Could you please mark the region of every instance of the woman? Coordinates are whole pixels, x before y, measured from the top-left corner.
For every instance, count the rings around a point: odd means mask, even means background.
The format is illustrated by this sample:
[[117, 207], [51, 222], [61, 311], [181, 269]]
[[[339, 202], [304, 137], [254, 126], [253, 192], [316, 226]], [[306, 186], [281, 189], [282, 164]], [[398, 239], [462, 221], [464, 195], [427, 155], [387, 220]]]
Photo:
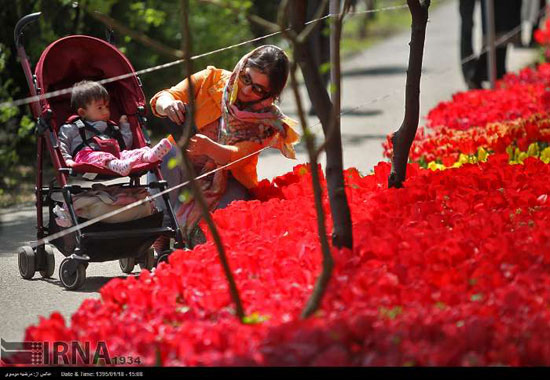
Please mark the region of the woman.
[[[194, 118], [198, 133], [190, 139], [187, 152], [198, 175], [208, 172], [244, 157], [266, 146], [276, 147], [288, 158], [296, 158], [293, 146], [299, 140], [299, 136], [293, 128], [296, 123], [284, 115], [274, 103], [279, 97], [287, 81], [289, 70], [289, 61], [284, 51], [274, 45], [264, 45], [243, 56], [232, 72], [216, 68], [212, 66], [191, 76], [195, 97], [195, 111]], [[259, 155], [253, 155], [225, 169], [220, 170], [199, 181], [210, 210], [227, 206], [231, 201], [252, 199], [249, 190], [258, 184], [256, 168]], [[155, 116], [168, 118], [181, 126], [186, 119], [185, 106], [188, 102], [188, 82], [186, 78], [172, 88], [160, 91], [151, 100], [151, 107]], [[201, 211], [194, 201], [181, 196], [181, 191], [174, 191], [169, 194], [179, 222], [188, 239], [191, 232], [197, 231], [196, 226], [201, 216]], [[173, 148], [163, 161], [161, 170], [170, 188], [189, 179], [178, 148]], [[157, 252], [168, 246], [165, 239], [154, 244]]]

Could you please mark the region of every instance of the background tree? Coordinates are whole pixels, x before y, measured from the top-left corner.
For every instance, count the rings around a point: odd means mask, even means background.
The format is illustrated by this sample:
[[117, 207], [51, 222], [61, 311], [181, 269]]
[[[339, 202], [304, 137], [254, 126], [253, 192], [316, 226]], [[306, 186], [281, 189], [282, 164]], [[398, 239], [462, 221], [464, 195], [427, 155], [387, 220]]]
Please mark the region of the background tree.
[[407, 3], [412, 16], [410, 51], [406, 82], [405, 101], [405, 112], [404, 119], [398, 131], [395, 132], [392, 137], [393, 148], [392, 165], [391, 172], [388, 179], [388, 186], [398, 188], [402, 187], [406, 177], [406, 173], [409, 151], [417, 131], [419, 119], [420, 83], [426, 28], [428, 17], [428, 11], [430, 4], [430, 0], [408, 0]]
[[[308, 44], [302, 41], [293, 45], [296, 60], [302, 72], [310, 100], [321, 123], [325, 138], [324, 148], [326, 152], [326, 177], [330, 204], [333, 222], [332, 243], [337, 247], [346, 247], [351, 249], [353, 245], [352, 226], [351, 215], [345, 191], [343, 172], [343, 156], [339, 115], [333, 115], [334, 108], [327, 90], [324, 86], [321, 73]], [[289, 0], [288, 5], [290, 23], [292, 30], [299, 34], [306, 28], [307, 14], [307, 1], [301, 0]], [[328, 2], [324, 1], [321, 6], [326, 7]], [[338, 124], [333, 126], [334, 122]]]

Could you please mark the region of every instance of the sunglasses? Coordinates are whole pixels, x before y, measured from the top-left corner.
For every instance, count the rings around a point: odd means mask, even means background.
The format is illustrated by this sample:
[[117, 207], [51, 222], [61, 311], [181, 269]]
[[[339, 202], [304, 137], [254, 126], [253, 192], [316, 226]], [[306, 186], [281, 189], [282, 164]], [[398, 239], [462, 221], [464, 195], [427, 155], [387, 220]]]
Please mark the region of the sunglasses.
[[263, 97], [267, 97], [268, 94], [269, 96], [269, 91], [267, 90], [262, 86], [253, 82], [251, 76], [247, 73], [243, 71], [239, 74], [239, 79], [244, 86], [251, 86], [252, 92], [257, 95], [263, 98]]

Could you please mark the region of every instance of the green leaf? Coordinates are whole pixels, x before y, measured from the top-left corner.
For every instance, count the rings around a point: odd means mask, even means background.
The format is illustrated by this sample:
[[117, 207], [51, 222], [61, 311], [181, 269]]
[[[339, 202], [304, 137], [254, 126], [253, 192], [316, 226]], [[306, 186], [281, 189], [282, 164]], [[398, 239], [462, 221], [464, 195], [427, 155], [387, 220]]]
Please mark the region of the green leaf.
[[271, 317], [269, 316], [263, 316], [256, 312], [255, 312], [250, 315], [244, 317], [243, 319], [243, 323], [248, 324], [258, 324], [262, 323], [266, 321]]
[[477, 294], [475, 294], [471, 296], [471, 301], [474, 302], [482, 301], [483, 299], [483, 294], [481, 293]]
[[193, 200], [194, 199], [193, 195], [191, 191], [187, 189], [185, 189], [179, 194], [178, 199], [180, 203], [184, 204], [189, 202]]
[[324, 74], [330, 72], [331, 68], [331, 63], [329, 62], [324, 62], [326, 63], [322, 63], [319, 67], [319, 72], [320, 74]]
[[379, 312], [382, 317], [388, 318], [393, 320], [403, 313], [403, 309], [402, 306], [396, 306], [390, 309], [383, 307], [379, 308]]
[[174, 157], [170, 159], [167, 164], [168, 169], [173, 169], [177, 167], [181, 162], [181, 159], [178, 157]]
[[17, 133], [19, 138], [23, 138], [27, 136], [35, 125], [35, 122], [27, 115], [23, 115], [20, 122], [20, 126]]

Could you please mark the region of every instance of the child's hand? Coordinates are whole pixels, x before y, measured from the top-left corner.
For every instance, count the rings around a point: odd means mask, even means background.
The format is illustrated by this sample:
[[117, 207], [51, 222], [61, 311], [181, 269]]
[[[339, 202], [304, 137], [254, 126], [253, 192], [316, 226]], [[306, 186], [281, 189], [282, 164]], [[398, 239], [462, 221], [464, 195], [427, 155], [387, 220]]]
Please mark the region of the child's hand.
[[128, 117], [126, 115], [122, 115], [120, 118], [119, 123], [119, 125], [124, 123], [128, 123]]

